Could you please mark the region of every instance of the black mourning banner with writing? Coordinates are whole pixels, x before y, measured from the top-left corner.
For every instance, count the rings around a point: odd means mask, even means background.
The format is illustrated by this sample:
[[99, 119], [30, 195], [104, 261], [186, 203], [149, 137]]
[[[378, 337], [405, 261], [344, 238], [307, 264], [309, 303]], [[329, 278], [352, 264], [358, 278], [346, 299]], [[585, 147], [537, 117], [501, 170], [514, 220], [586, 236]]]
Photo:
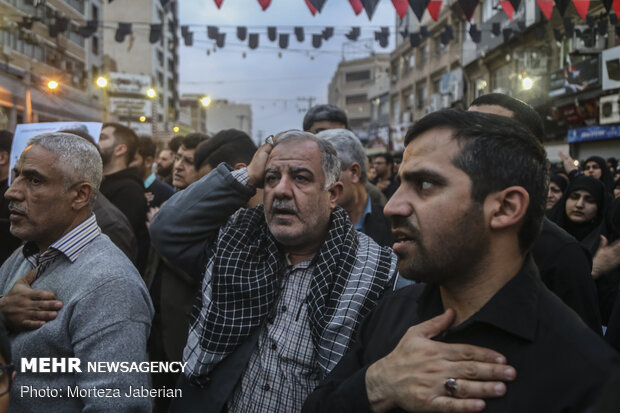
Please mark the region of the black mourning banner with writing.
[[259, 34], [255, 33], [251, 33], [250, 35], [249, 33], [249, 48], [252, 49], [256, 49], [259, 45]]
[[238, 28], [237, 26], [237, 38], [241, 41], [245, 41], [247, 37], [247, 27], [243, 26], [239, 26]]
[[277, 28], [274, 26], [271, 26], [267, 27], [267, 36], [270, 41], [273, 42], [277, 39]]
[[357, 41], [361, 33], [361, 28], [359, 27], [352, 27], [350, 31], [344, 36], [348, 39], [352, 41]]
[[115, 40], [120, 43], [123, 42], [126, 36], [132, 33], [132, 24], [130, 23], [119, 23], [115, 35]]
[[279, 47], [283, 49], [287, 49], [289, 44], [289, 34], [287, 34], [281, 33], [279, 36]]
[[295, 27], [294, 29], [294, 33], [298, 42], [303, 42], [305, 38], [304, 32], [304, 28], [302, 27]]
[[321, 34], [313, 34], [312, 37], [312, 46], [317, 49], [321, 47], [322, 43], [322, 39], [323, 39]]
[[[149, 39], [149, 43], [153, 44], [159, 42], [161, 38], [162, 32], [162, 24], [151, 24], [150, 28]], [[185, 36], [185, 34], [182, 29], [182, 35]]]

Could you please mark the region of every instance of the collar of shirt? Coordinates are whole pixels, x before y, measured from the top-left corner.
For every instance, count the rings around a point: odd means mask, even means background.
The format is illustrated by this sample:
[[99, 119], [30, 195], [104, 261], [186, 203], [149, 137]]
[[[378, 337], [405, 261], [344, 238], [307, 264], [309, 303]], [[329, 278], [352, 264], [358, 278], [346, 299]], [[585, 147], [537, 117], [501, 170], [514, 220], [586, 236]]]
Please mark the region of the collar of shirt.
[[156, 177], [155, 173], [151, 173], [144, 181], [144, 187], [147, 188], [151, 186], [154, 181], [155, 181]]
[[33, 267], [37, 266], [41, 256], [61, 253], [67, 257], [73, 263], [83, 251], [86, 246], [97, 236], [102, 232], [97, 224], [95, 214], [92, 212], [90, 216], [59, 239], [49, 246], [47, 250], [40, 254], [36, 245], [31, 242], [27, 242], [24, 246], [22, 252], [25, 258]]
[[372, 207], [371, 206], [371, 201], [370, 196], [367, 195], [367, 201], [366, 206], [360, 219], [354, 224], [354, 228], [359, 231], [364, 232], [365, 226], [365, 220], [367, 216], [371, 214]]
[[[437, 337], [441, 342], [452, 334], [457, 334], [477, 323], [485, 323], [529, 341], [534, 341], [538, 325], [538, 319], [537, 314], [539, 293], [542, 286], [537, 269], [531, 257], [528, 256], [519, 272], [507, 283], [477, 312], [468, 319], [457, 326], [450, 327]], [[418, 299], [418, 312], [424, 321], [440, 314], [444, 311], [441, 299], [439, 287], [435, 285], [427, 285]]]

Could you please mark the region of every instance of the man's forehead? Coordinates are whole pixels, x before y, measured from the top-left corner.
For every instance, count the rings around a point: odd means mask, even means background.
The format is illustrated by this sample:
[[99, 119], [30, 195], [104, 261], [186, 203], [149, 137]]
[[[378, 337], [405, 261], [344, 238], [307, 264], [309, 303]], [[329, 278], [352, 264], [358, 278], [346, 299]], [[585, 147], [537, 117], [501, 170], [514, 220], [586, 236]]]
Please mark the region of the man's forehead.
[[38, 145], [29, 145], [22, 153], [15, 167], [18, 170], [25, 168], [30, 169], [35, 169], [42, 174], [46, 175], [47, 174], [58, 171], [57, 165], [58, 155], [53, 152]]
[[321, 161], [321, 154], [317, 143], [310, 140], [302, 140], [292, 139], [280, 143], [274, 147], [269, 156], [268, 164], [275, 163], [287, 162], [291, 164], [313, 164]]
[[[447, 155], [453, 153], [459, 146], [456, 140], [452, 137], [454, 133], [452, 129], [443, 127], [441, 128], [434, 128], [427, 131], [418, 136], [409, 143], [405, 149], [403, 156], [403, 162], [412, 158], [421, 158], [442, 150]], [[447, 163], [452, 159], [450, 156], [445, 156]]]

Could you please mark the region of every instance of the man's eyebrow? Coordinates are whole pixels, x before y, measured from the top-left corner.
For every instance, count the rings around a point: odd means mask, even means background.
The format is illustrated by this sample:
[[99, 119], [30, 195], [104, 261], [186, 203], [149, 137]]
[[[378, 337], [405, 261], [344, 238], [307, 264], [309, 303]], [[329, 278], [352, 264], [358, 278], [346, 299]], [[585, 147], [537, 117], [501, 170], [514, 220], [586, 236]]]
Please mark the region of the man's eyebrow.
[[46, 177], [36, 170], [32, 169], [23, 169], [19, 170], [16, 166], [15, 168], [14, 166], [13, 171], [16, 175], [22, 175], [28, 177], [35, 177], [41, 179], [46, 179]]
[[266, 174], [269, 173], [278, 173], [280, 172], [280, 168], [276, 167], [277, 166], [274, 166], [266, 168], [264, 173]]
[[296, 167], [294, 166], [289, 168], [289, 171], [296, 173], [305, 172], [313, 176], [314, 176], [314, 172], [309, 169], [304, 167]]
[[434, 171], [427, 169], [419, 169], [421, 170], [407, 171], [403, 171], [401, 175], [401, 180], [410, 182], [414, 182], [422, 180], [428, 180], [434, 183], [439, 184], [445, 184], [447, 180], [441, 175]]

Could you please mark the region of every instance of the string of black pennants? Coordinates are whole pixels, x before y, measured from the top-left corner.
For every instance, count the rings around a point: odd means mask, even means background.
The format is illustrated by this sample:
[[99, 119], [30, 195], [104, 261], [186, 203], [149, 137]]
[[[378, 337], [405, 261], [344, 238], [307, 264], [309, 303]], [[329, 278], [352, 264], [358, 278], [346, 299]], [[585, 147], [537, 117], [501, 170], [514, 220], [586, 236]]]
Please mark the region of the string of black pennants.
[[[563, 19], [564, 33], [554, 28], [554, 38], [560, 42], [564, 36], [569, 37], [576, 36], [588, 41], [597, 35], [606, 35], [608, 20], [616, 29], [616, 34], [620, 37], [620, 28], [617, 17], [620, 13], [620, 0], [602, 0], [608, 16], [601, 15], [596, 18], [588, 13], [590, 0], [536, 0], [537, 5], [549, 21], [555, 7], [563, 18], [571, 3], [582, 20], [586, 21], [588, 30], [575, 30], [574, 24], [570, 18]], [[402, 19], [410, 7], [420, 23], [426, 10], [431, 18], [437, 22], [443, 0], [390, 0]], [[518, 30], [507, 28], [501, 29], [499, 22], [485, 25], [491, 27], [479, 27], [475, 24], [470, 24], [469, 33], [472, 40], [478, 44], [481, 40], [483, 30], [490, 30], [494, 37], [503, 35], [505, 41], [526, 30], [523, 22], [517, 22]], [[275, 26], [266, 26], [267, 39], [271, 42], [277, 42], [280, 49], [288, 49], [292, 34], [299, 43], [304, 42], [306, 37], [305, 27], [294, 27], [292, 33], [287, 33]], [[260, 32], [250, 33], [246, 26], [236, 26], [236, 36], [239, 41], [246, 42], [251, 50], [259, 47]], [[371, 20], [379, 0], [348, 0], [357, 15], [364, 9]], [[404, 39], [408, 37], [412, 47], [416, 48], [431, 35], [426, 26], [421, 26], [419, 32], [411, 33], [402, 30], [400, 34]], [[70, 19], [57, 16], [49, 27], [49, 37], [56, 37], [70, 29]], [[312, 33], [308, 35], [314, 48], [318, 49], [334, 35], [334, 27], [325, 27], [321, 33]], [[218, 26], [206, 26], [208, 39], [214, 41], [218, 48], [224, 48], [227, 33], [221, 32]], [[122, 43], [133, 31], [133, 22], [119, 22], [115, 34], [115, 40]], [[480, 0], [457, 0], [465, 16], [470, 23]], [[74, 31], [87, 39], [99, 30], [101, 22], [92, 20]], [[519, 8], [521, 0], [500, 0], [500, 5], [508, 17], [512, 22], [515, 9]], [[380, 47], [388, 47], [390, 32], [389, 27], [382, 27], [373, 34]], [[149, 39], [150, 43], [155, 43], [161, 40], [163, 24], [148, 24], [150, 28]], [[440, 42], [446, 46], [455, 38], [452, 25], [446, 24], [440, 34]], [[181, 33], [185, 46], [193, 46], [194, 34], [189, 25], [181, 25]], [[320, 13], [327, 0], [304, 0], [313, 15]], [[31, 29], [34, 22], [42, 19], [35, 17], [23, 17], [18, 24], [21, 28]], [[351, 27], [345, 37], [351, 41], [357, 41], [361, 34], [361, 27]], [[541, 41], [545, 35], [545, 28], [541, 25], [534, 29], [534, 37]], [[268, 8], [272, 0], [258, 0], [264, 11]], [[214, 0], [219, 10], [225, 0]]]

